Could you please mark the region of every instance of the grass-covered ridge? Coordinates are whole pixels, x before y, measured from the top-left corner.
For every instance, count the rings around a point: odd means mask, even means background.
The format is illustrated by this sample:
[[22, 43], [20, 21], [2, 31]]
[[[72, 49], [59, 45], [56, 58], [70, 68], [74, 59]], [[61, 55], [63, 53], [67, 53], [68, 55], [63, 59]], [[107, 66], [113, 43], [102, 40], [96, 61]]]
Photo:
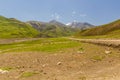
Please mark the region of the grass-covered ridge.
[[23, 22], [17, 20], [13, 18], [8, 18], [1, 16], [0, 17], [0, 38], [26, 38], [35, 37], [40, 33], [38, 31], [33, 28], [32, 27], [32, 26]]
[[118, 21], [111, 22], [111, 23], [99, 26], [98, 26], [94, 28], [89, 29], [81, 31], [76, 35], [76, 36], [80, 37], [79, 36], [82, 38], [120, 38], [120, 34], [119, 36], [120, 32], [120, 20], [116, 20]]
[[9, 44], [0, 44], [0, 53], [13, 52], [32, 52], [30, 51], [35, 52], [54, 52], [64, 50], [64, 49], [76, 47], [81, 45], [81, 44], [75, 41], [72, 41], [68, 39], [62, 38], [50, 38], [48, 39], [42, 39], [30, 41], [21, 42]]

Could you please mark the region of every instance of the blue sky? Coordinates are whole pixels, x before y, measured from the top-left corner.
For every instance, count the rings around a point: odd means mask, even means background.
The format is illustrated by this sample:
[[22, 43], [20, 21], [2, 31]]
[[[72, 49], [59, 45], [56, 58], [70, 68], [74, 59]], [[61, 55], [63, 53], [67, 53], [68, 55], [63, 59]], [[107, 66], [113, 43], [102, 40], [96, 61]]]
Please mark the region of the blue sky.
[[120, 0], [0, 0], [0, 15], [2, 15], [11, 18], [11, 17], [16, 18], [23, 21], [35, 20], [40, 21], [49, 21], [55, 19], [64, 23], [73, 22], [71, 21], [88, 22], [97, 25], [105, 24], [106, 23], [116, 20], [120, 18]]

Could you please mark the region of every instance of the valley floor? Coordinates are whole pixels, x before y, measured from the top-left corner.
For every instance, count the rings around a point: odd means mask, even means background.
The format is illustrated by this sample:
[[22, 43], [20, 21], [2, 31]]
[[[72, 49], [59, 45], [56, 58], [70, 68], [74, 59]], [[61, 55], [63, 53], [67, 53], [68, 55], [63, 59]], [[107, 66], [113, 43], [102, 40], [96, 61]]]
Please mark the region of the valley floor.
[[[63, 51], [62, 49], [55, 52], [50, 52], [52, 53], [46, 52], [35, 52], [31, 51], [23, 52], [15, 52], [13, 51], [4, 53], [3, 55], [1, 52], [0, 57], [0, 80], [119, 80], [120, 78], [120, 52], [119, 48], [112, 48], [107, 46], [103, 46], [85, 43], [83, 43], [77, 42], [81, 44], [78, 46], [77, 46], [66, 48]], [[62, 42], [61, 44], [59, 41], [59, 45], [63, 45], [64, 43]], [[56, 41], [55, 45], [57, 43]]]

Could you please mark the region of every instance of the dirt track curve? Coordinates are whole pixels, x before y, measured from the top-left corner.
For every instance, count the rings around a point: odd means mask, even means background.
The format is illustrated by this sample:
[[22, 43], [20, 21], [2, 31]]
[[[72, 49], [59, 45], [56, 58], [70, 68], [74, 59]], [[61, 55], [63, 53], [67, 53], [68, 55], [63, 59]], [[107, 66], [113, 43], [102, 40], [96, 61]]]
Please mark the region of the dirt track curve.
[[119, 48], [120, 48], [120, 39], [81, 39], [73, 38], [69, 38], [69, 39], [78, 41], [86, 43], [89, 43], [101, 45], [110, 47]]

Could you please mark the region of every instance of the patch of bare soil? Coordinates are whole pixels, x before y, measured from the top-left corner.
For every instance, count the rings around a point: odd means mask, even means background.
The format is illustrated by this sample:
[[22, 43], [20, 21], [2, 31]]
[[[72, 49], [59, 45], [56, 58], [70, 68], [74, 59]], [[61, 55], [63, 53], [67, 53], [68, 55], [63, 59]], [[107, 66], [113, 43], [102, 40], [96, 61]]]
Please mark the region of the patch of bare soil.
[[[66, 49], [66, 51], [60, 51], [57, 53], [51, 54], [39, 52], [32, 52], [16, 53], [12, 53], [0, 54], [0, 67], [3, 68], [10, 68], [10, 70], [6, 73], [0, 73], [0, 80], [119, 80], [120, 78], [120, 56], [117, 56], [120, 54], [120, 50], [111, 48], [109, 49], [113, 52], [112, 53], [111, 55], [105, 53], [105, 51], [108, 47], [99, 46], [90, 44], [85, 44], [81, 46], [86, 50], [82, 53], [78, 53], [78, 48]], [[97, 61], [92, 57], [96, 55], [102, 54], [101, 55], [105, 54], [105, 58]], [[25, 73], [27, 73], [27, 75], [23, 76], [21, 76]], [[114, 55], [115, 54], [117, 55]], [[33, 74], [30, 74], [31, 73]]]
[[20, 42], [28, 41], [37, 40], [41, 38], [28, 38], [30, 39], [26, 38], [16, 38], [14, 39], [0, 39], [0, 44], [7, 44], [11, 43]]

